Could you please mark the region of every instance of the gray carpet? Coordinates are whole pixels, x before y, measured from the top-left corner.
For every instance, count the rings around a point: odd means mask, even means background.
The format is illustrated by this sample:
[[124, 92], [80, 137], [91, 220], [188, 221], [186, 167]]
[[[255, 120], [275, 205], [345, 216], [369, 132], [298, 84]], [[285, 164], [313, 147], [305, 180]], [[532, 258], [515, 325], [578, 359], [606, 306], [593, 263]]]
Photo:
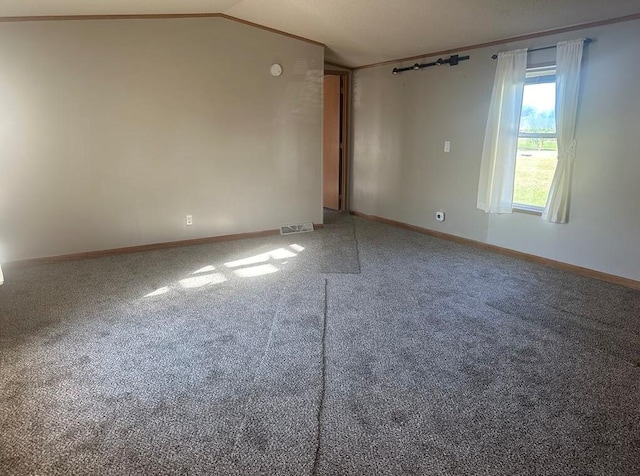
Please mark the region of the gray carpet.
[[263, 238], [29, 267], [5, 272], [6, 283], [0, 287], [0, 475], [135, 474], [271, 474], [293, 475], [496, 474], [640, 474], [640, 292], [341, 214], [327, 214], [327, 227], [314, 233]]
[[360, 274], [361, 270], [354, 222], [354, 218], [349, 214], [325, 210], [324, 217], [324, 229], [320, 237], [322, 245], [320, 257], [320, 271], [324, 273]]

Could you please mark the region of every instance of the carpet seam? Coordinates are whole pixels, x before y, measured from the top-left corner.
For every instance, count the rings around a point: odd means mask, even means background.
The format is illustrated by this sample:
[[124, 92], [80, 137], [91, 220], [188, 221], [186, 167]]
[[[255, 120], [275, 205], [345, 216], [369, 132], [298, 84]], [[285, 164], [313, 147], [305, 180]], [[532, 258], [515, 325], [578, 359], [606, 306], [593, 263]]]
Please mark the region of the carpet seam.
[[[630, 365], [636, 368], [640, 368], [640, 361], [637, 362], [615, 354], [605, 349], [601, 349], [588, 343], [586, 341], [578, 339], [574, 336], [566, 335], [559, 332], [551, 327], [547, 326], [540, 322], [531, 321], [518, 314], [500, 308], [488, 302], [484, 303], [489, 307], [503, 314], [505, 314], [529, 325], [538, 327], [557, 336], [564, 340], [569, 341], [583, 348], [588, 351], [596, 354], [605, 355], [609, 357], [620, 361]], [[577, 315], [572, 313], [568, 314]]]
[[280, 309], [285, 297], [284, 289], [282, 289], [278, 304], [274, 312], [270, 330], [261, 358], [251, 381], [251, 391], [244, 404], [242, 412], [242, 420], [238, 429], [234, 443], [234, 446], [230, 456], [232, 462], [236, 456], [240, 440], [248, 418], [247, 411], [250, 404], [254, 400], [256, 383], [261, 370], [264, 364], [269, 348], [270, 348]]
[[323, 319], [321, 339], [321, 386], [319, 396], [319, 400], [317, 416], [316, 450], [311, 475], [313, 476], [317, 474], [320, 453], [322, 441], [322, 416], [324, 411], [326, 388], [326, 378], [327, 374], [326, 370], [327, 366], [326, 351], [327, 315], [328, 303], [328, 281], [325, 277], [324, 290], [324, 302]]
[[353, 215], [349, 215], [351, 219], [353, 238], [354, 238], [356, 253], [356, 257], [358, 265], [358, 272], [353, 274], [362, 274], [362, 270], [359, 249], [359, 244], [357, 236], [356, 227], [356, 226]]
[[360, 245], [358, 242], [358, 238], [356, 234], [356, 225], [352, 215], [349, 213], [348, 215], [351, 222], [351, 233], [353, 237], [353, 241], [355, 245], [356, 253], [356, 260], [358, 264], [358, 270], [354, 272], [348, 271], [325, 271], [321, 269], [320, 272], [323, 274], [336, 274], [355, 275], [362, 274], [362, 265], [360, 262]]
[[353, 275], [362, 275], [362, 270], [359, 249], [359, 243], [357, 238], [356, 227], [353, 215], [349, 214], [350, 219], [351, 223], [352, 233], [355, 245], [356, 258], [358, 269], [356, 272], [351, 272], [329, 271], [325, 271], [324, 274], [330, 274]]

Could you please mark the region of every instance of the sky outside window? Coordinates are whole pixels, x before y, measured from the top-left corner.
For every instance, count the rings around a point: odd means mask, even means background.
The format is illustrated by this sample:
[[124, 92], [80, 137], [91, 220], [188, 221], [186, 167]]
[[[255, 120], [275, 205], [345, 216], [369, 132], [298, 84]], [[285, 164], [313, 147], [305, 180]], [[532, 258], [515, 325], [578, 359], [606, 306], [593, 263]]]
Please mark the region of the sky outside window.
[[555, 133], [555, 83], [541, 83], [539, 84], [531, 84], [525, 85], [523, 98], [522, 113], [520, 125], [520, 132], [534, 132]]

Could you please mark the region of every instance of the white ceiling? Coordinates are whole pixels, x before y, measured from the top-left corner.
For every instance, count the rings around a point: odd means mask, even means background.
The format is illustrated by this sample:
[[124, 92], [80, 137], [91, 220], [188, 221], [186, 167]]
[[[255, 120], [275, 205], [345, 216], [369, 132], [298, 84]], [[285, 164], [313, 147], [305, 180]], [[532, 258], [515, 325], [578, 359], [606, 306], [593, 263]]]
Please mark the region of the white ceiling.
[[321, 42], [327, 46], [326, 60], [350, 66], [358, 66], [405, 57], [446, 50], [568, 26], [640, 13], [640, 0], [0, 0], [0, 16], [179, 13], [222, 13]]

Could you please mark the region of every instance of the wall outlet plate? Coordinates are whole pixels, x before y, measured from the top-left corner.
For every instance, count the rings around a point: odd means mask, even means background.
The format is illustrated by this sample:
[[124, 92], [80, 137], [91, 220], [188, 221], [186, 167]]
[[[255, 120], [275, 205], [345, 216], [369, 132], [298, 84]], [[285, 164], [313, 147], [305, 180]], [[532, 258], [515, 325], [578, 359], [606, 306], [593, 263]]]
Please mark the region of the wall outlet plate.
[[445, 220], [445, 212], [441, 211], [437, 211], [439, 212], [436, 212], [436, 220], [442, 222]]
[[186, 215], [186, 225], [189, 226], [193, 225], [193, 216], [191, 215]]

